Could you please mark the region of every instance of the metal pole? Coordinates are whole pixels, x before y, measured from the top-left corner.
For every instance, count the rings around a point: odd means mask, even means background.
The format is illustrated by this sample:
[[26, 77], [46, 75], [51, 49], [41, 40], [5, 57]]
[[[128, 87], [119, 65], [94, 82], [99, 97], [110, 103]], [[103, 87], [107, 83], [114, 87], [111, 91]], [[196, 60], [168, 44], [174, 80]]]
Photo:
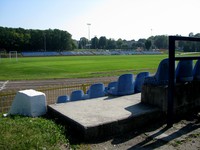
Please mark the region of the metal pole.
[[175, 87], [174, 89], [175, 83], [174, 84], [175, 74], [175, 38], [173, 36], [169, 36], [169, 75], [168, 92], [168, 99], [167, 120], [167, 126], [169, 127], [173, 126], [173, 122], [174, 108], [174, 91]]
[[151, 50], [153, 50], [153, 34], [152, 33], [153, 29], [151, 27]]
[[44, 34], [44, 50], [46, 53], [46, 36], [44, 32], [43, 36]]
[[88, 23], [87, 22], [88, 28], [88, 44], [90, 50], [90, 25], [92, 24]]

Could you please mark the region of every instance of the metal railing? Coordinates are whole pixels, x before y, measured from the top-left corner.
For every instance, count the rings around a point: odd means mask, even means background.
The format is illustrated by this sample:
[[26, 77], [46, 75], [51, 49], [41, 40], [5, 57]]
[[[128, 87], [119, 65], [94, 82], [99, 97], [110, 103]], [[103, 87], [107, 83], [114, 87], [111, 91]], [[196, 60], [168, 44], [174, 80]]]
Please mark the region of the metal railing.
[[167, 124], [169, 127], [173, 125], [173, 119], [174, 111], [173, 113], [174, 107], [174, 98], [175, 84], [174, 80], [175, 76], [175, 60], [193, 60], [200, 59], [200, 57], [195, 56], [187, 57], [175, 57], [175, 42], [178, 41], [187, 41], [200, 42], [200, 38], [188, 37], [173, 36], [169, 36], [169, 73], [168, 94], [168, 101], [167, 118]]
[[[58, 96], [63, 95], [70, 95], [72, 91], [77, 90], [83, 90], [85, 94], [86, 92], [93, 83], [87, 83], [85, 84], [80, 84], [68, 86], [50, 86], [40, 87], [36, 89], [35, 90], [43, 92], [46, 96], [47, 104], [51, 104], [56, 103]], [[18, 91], [24, 89], [17, 89], [19, 90], [12, 91], [8, 91], [0, 93], [0, 113], [4, 113], [8, 111], [10, 108], [17, 92]], [[107, 86], [108, 82], [104, 82], [104, 85]]]

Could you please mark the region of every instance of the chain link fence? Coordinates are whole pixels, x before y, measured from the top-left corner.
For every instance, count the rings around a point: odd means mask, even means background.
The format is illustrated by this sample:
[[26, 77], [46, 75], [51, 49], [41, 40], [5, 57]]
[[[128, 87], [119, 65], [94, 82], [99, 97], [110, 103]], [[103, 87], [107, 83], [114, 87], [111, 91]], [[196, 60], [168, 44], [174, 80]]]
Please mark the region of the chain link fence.
[[[90, 84], [83, 84], [67, 86], [50, 86], [40, 87], [36, 89], [33, 89], [44, 93], [45, 93], [48, 106], [50, 104], [56, 103], [58, 96], [65, 95], [70, 95], [72, 91], [77, 90], [83, 90], [85, 94], [86, 92], [92, 84], [93, 83], [88, 83]], [[17, 92], [18, 91], [23, 90], [25, 89], [15, 89], [17, 90], [7, 91], [0, 93], [0, 113], [4, 113], [8, 111], [9, 111], [10, 108]], [[104, 84], [106, 87], [108, 83], [104, 83]]]

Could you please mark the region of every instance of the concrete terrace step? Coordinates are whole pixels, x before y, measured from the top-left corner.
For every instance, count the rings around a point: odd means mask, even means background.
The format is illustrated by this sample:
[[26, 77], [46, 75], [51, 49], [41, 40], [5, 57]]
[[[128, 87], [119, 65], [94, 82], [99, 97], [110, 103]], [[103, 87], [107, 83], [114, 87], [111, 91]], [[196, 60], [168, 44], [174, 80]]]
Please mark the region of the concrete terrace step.
[[48, 111], [51, 115], [55, 115], [58, 119], [59, 118], [68, 125], [72, 127], [73, 129], [77, 130], [80, 135], [83, 139], [88, 141], [92, 140], [120, 134], [130, 131], [136, 128], [140, 127], [149, 123], [153, 120], [157, 119], [161, 117], [161, 113], [159, 109], [145, 104], [141, 103], [141, 94], [135, 94], [133, 95], [124, 96], [118, 97], [103, 97], [99, 98], [80, 101], [64, 103], [62, 104], [53, 104], [48, 106]]

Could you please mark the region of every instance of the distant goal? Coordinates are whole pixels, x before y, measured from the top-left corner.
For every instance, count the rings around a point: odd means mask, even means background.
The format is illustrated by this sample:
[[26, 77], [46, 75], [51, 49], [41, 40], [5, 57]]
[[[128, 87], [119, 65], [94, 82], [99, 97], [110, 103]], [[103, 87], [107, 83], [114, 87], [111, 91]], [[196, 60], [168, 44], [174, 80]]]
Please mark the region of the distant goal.
[[9, 54], [10, 61], [13, 60], [19, 61], [18, 60], [18, 56], [17, 51], [10, 51]]

